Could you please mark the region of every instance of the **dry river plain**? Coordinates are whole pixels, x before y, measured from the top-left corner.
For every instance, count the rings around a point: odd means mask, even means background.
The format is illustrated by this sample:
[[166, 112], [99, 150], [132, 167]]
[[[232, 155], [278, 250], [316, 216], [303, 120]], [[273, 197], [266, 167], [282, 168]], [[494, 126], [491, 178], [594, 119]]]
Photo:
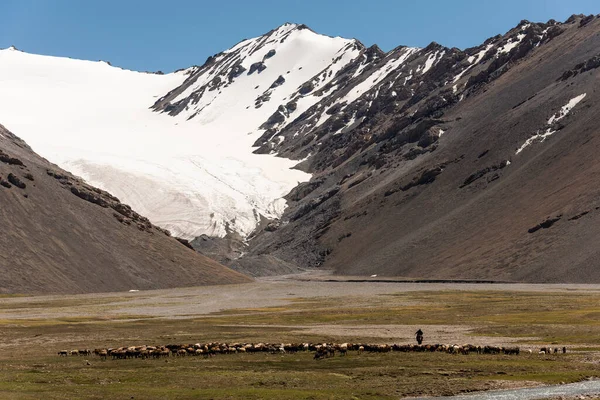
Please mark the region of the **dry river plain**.
[[[600, 377], [600, 285], [551, 285], [382, 282], [358, 281], [310, 275], [262, 279], [250, 284], [87, 295], [11, 296], [0, 297], [0, 399], [261, 399], [376, 399], [452, 395], [481, 390], [524, 387], [573, 382]], [[350, 353], [314, 361], [312, 352], [239, 354], [151, 359], [103, 360], [94, 355], [59, 357], [58, 351], [75, 349], [206, 342], [269, 343], [333, 343], [414, 344], [414, 332], [421, 327], [425, 334], [425, 343], [520, 346], [520, 355], [421, 353]], [[537, 354], [540, 347], [567, 347], [567, 354]]]

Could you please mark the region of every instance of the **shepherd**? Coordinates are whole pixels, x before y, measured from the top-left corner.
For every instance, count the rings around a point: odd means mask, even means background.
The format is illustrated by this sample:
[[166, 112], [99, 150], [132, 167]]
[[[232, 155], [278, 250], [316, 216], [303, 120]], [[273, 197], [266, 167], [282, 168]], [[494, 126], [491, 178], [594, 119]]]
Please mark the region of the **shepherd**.
[[416, 333], [416, 339], [418, 344], [421, 345], [423, 341], [423, 332], [420, 328]]

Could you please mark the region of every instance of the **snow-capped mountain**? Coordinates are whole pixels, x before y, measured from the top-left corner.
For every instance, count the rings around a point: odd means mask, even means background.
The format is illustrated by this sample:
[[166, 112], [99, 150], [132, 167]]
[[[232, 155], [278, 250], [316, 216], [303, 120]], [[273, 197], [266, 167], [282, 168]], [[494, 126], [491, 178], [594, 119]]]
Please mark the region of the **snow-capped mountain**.
[[522, 22], [505, 34], [492, 37], [475, 47], [462, 50], [433, 43], [422, 49], [400, 47], [385, 54], [375, 46], [364, 50], [327, 83], [309, 93], [321, 99], [297, 115], [284, 104], [261, 127], [265, 131], [257, 143], [258, 151], [301, 160], [300, 168], [313, 174], [311, 180], [296, 187], [287, 197], [289, 206], [280, 221], [273, 223], [252, 238], [243, 258], [227, 263], [251, 274], [275, 259], [300, 266], [320, 266], [344, 274], [447, 279], [574, 282], [600, 282], [600, 254], [595, 243], [600, 235], [597, 176], [597, 123], [600, 74], [600, 17], [575, 15], [563, 23], [551, 20], [545, 23]]
[[[117, 196], [158, 225], [181, 237], [190, 239], [203, 234], [222, 236], [231, 230], [245, 236], [252, 232], [261, 218], [279, 218], [285, 207], [283, 196], [299, 183], [309, 179], [311, 175], [292, 168], [297, 162], [272, 155], [254, 155], [252, 145], [262, 134], [258, 129], [277, 108], [279, 104], [292, 96], [308, 80], [325, 70], [328, 75], [322, 82], [332, 79], [335, 73], [358, 55], [361, 45], [355, 41], [319, 35], [302, 26], [287, 24], [263, 36], [243, 41], [229, 50], [210, 58], [205, 65], [165, 75], [134, 72], [113, 67], [104, 62], [93, 62], [28, 54], [12, 48], [0, 51], [0, 121], [23, 138], [43, 156]], [[154, 112], [151, 106], [157, 108], [169, 102], [169, 113]], [[313, 97], [300, 106], [307, 108], [319, 99]]]
[[[0, 121], [29, 141], [44, 156], [114, 194], [159, 225], [186, 239], [200, 236], [192, 246], [239, 270], [253, 274], [286, 272], [297, 267], [324, 266], [341, 273], [455, 279], [600, 282], [599, 254], [591, 242], [600, 235], [596, 185], [587, 184], [596, 169], [595, 143], [600, 35], [600, 17], [575, 15], [563, 23], [523, 21], [505, 34], [486, 39], [480, 46], [462, 50], [432, 43], [424, 48], [399, 47], [387, 53], [375, 46], [367, 48], [357, 41], [319, 35], [302, 25], [286, 24], [258, 38], [243, 41], [228, 50], [211, 57], [202, 65], [163, 76], [126, 71], [101, 63], [36, 56], [9, 49], [0, 52]], [[221, 240], [205, 236], [225, 236], [228, 232], [239, 233], [246, 243], [241, 246], [235, 234]]]

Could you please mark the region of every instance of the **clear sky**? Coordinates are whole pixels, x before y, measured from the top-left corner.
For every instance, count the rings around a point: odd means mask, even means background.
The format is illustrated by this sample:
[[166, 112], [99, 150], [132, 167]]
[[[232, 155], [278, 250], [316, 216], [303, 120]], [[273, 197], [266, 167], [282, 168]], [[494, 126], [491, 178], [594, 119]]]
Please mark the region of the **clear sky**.
[[488, 37], [507, 31], [523, 19], [545, 22], [551, 18], [562, 21], [574, 14], [600, 14], [600, 0], [318, 0], [91, 0], [0, 0], [0, 48], [14, 46], [27, 52], [93, 60], [101, 59], [125, 68], [143, 71], [161, 70], [167, 72], [197, 64], [202, 64], [208, 56], [226, 49], [243, 39], [258, 36], [286, 22], [304, 23], [319, 33], [358, 39], [366, 45], [378, 44], [385, 51], [400, 45], [425, 46], [432, 41], [451, 47], [467, 48], [481, 43]]

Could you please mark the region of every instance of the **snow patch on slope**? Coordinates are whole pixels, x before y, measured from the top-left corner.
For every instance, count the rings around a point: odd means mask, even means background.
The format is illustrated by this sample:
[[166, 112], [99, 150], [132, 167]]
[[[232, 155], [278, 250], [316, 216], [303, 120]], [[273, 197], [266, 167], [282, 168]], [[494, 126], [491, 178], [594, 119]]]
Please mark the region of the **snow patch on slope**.
[[535, 135], [526, 140], [517, 150], [515, 154], [517, 155], [519, 154], [526, 148], [535, 142], [542, 142], [547, 138], [555, 133], [557, 131], [550, 129], [552, 128], [548, 128], [545, 132], [541, 133], [538, 133]]
[[445, 53], [444, 51], [439, 51], [430, 55], [426, 61], [424, 66], [421, 72], [421, 74], [425, 74], [427, 72], [442, 58]]
[[509, 39], [509, 40], [505, 45], [498, 49], [498, 50], [497, 54], [508, 53], [514, 48], [517, 47], [526, 36], [527, 35], [520, 33], [522, 34], [518, 34], [516, 39]]
[[581, 101], [585, 98], [587, 94], [583, 92], [583, 94], [571, 99], [567, 104], [562, 107], [560, 111], [551, 117], [550, 118], [547, 123], [551, 124], [559, 121], [568, 115], [571, 110]]
[[[334, 104], [345, 104], [342, 110], [360, 98], [365, 93], [369, 91], [375, 87], [391, 73], [399, 68], [412, 55], [421, 49], [418, 48], [404, 48], [399, 57], [388, 60], [384, 66], [375, 70], [365, 79], [360, 83], [352, 88], [346, 95], [337, 100]], [[332, 116], [322, 112], [319, 119], [315, 125], [315, 127], [319, 127]], [[377, 97], [378, 91], [373, 97], [373, 99]]]
[[[477, 66], [480, 61], [485, 55], [493, 46], [492, 44], [489, 44], [475, 56], [471, 56], [467, 59], [470, 65], [458, 74], [452, 79], [452, 83], [456, 83], [463, 75], [469, 71], [474, 67]], [[453, 94], [458, 90], [457, 85], [453, 85]]]
[[469, 63], [474, 65], [478, 64], [485, 55], [493, 46], [493, 44], [488, 44], [485, 49], [481, 50], [477, 55], [468, 57], [468, 61]]
[[419, 50], [418, 48], [406, 48], [398, 58], [390, 60], [381, 68], [374, 71], [369, 77], [359, 84], [354, 87], [347, 95], [340, 99], [337, 103], [343, 103], [345, 102], [349, 105], [355, 101], [364, 93], [370, 90], [374, 87], [393, 71], [400, 67], [410, 56]]
[[557, 132], [557, 130], [553, 129], [551, 125], [561, 120], [568, 115], [573, 108], [586, 97], [586, 92], [569, 100], [569, 102], [560, 109], [559, 112], [550, 117], [547, 123], [547, 127], [543, 133], [538, 132], [533, 136], [526, 140], [517, 150], [515, 154], [518, 155], [526, 148], [535, 142], [543, 142], [547, 138]]

